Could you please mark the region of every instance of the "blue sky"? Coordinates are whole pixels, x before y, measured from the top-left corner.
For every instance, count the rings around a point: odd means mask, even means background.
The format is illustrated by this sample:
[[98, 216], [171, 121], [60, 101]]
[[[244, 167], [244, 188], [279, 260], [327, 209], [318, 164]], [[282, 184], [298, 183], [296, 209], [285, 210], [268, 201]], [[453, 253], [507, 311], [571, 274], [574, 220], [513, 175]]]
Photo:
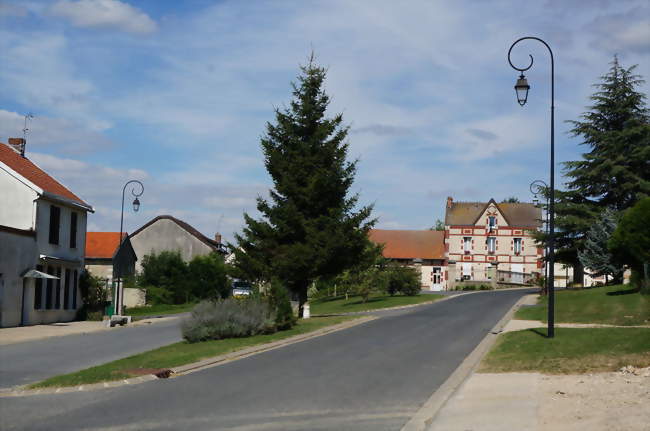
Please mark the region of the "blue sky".
[[545, 39], [554, 49], [556, 64], [556, 158], [558, 162], [579, 158], [581, 141], [568, 135], [565, 120], [575, 119], [583, 112], [598, 77], [606, 72], [615, 53], [625, 66], [638, 64], [638, 73], [650, 78], [650, 8], [647, 1], [405, 1], [166, 1], [70, 0], [50, 1], [0, 1], [0, 141], [22, 135], [24, 113], [33, 112], [26, 154], [96, 208], [89, 220], [89, 230], [118, 230], [122, 184], [133, 177], [146, 183], [140, 213], [124, 215], [130, 232], [158, 214], [172, 214], [194, 225], [209, 237], [219, 229], [228, 240], [241, 228], [243, 210], [255, 214], [255, 196], [266, 194], [270, 184], [258, 142], [267, 121], [273, 120], [273, 109], [290, 101], [290, 84], [313, 48], [319, 63], [329, 68], [326, 89], [332, 98], [331, 113], [342, 112], [350, 128], [351, 157], [360, 158], [354, 191], [360, 193], [362, 203], [374, 203], [380, 229], [425, 229], [443, 216], [446, 196], [465, 201], [513, 196], [530, 201], [529, 183], [536, 178], [548, 180], [549, 118], [549, 57], [542, 46], [533, 42], [515, 47], [515, 60], [525, 61], [530, 52], [536, 60], [528, 75], [531, 90], [528, 104], [522, 109], [516, 102], [513, 87], [517, 75], [506, 62], [507, 49], [516, 38], [530, 34]]

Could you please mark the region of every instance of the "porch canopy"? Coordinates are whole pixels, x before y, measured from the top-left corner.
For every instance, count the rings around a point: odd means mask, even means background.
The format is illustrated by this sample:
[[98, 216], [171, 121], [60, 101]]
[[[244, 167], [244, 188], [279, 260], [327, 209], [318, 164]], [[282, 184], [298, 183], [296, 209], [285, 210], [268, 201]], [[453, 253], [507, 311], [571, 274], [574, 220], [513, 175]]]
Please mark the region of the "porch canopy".
[[21, 276], [21, 277], [26, 278], [31, 278], [50, 279], [59, 279], [59, 277], [54, 276], [37, 270], [35, 269], [27, 269]]

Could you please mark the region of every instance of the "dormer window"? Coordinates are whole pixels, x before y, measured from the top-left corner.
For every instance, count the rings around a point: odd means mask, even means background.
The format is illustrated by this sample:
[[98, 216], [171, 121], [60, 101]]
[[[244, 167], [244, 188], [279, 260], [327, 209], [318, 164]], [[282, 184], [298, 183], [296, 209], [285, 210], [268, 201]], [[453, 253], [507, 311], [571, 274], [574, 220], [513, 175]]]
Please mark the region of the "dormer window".
[[497, 221], [496, 216], [489, 216], [488, 219], [488, 230], [491, 232], [495, 230], [496, 228]]

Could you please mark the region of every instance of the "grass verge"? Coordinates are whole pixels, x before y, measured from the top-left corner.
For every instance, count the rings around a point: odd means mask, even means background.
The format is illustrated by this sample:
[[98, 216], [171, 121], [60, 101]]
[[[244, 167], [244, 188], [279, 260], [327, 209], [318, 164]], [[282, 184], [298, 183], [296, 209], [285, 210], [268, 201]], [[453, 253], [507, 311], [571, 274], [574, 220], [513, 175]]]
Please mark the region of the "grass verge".
[[555, 338], [547, 339], [545, 327], [512, 332], [500, 335], [495, 345], [481, 363], [478, 372], [531, 372], [535, 371], [551, 374], [570, 374], [606, 371], [613, 371], [627, 365], [642, 367], [650, 366], [650, 329], [640, 328], [555, 328]]
[[129, 315], [135, 318], [140, 318], [148, 316], [163, 315], [183, 313], [191, 311], [196, 304], [197, 303], [190, 303], [186, 304], [165, 304], [128, 308], [125, 315]]
[[310, 310], [312, 314], [336, 314], [363, 311], [417, 304], [428, 302], [433, 302], [442, 298], [444, 295], [428, 294], [422, 294], [414, 296], [408, 296], [398, 295], [394, 296], [384, 295], [371, 296], [366, 303], [363, 302], [360, 296], [350, 296], [347, 301], [344, 296], [317, 299], [310, 302]]
[[52, 387], [74, 386], [123, 379], [142, 374], [137, 369], [151, 369], [170, 368], [199, 361], [203, 359], [224, 354], [256, 345], [277, 341], [297, 335], [314, 331], [321, 328], [357, 318], [359, 316], [336, 316], [334, 317], [324, 317], [301, 320], [292, 329], [271, 334], [240, 338], [235, 338], [194, 343], [180, 342], [111, 362], [72, 373], [53, 377], [30, 385], [29, 389]]
[[[650, 295], [642, 295], [627, 285], [617, 285], [577, 290], [566, 290], [556, 292], [555, 309], [555, 321], [562, 323], [596, 323], [626, 326], [633, 325], [650, 325]], [[548, 301], [547, 297], [540, 297], [539, 307], [523, 307], [515, 315], [515, 319], [534, 320], [540, 320], [546, 322], [547, 317]]]

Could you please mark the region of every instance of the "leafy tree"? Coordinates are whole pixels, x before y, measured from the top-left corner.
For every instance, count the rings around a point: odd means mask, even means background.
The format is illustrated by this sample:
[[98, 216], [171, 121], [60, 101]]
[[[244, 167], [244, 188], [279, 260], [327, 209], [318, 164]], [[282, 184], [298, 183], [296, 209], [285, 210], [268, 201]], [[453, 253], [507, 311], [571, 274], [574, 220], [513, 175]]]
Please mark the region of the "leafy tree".
[[437, 219], [434, 226], [428, 230], [443, 231], [445, 230], [445, 225], [443, 220]]
[[188, 281], [188, 267], [180, 255], [180, 251], [164, 251], [158, 254], [145, 255], [142, 264], [142, 271], [138, 276], [137, 282], [140, 287], [146, 289], [147, 293], [147, 302], [153, 303], [178, 304], [186, 303], [190, 301], [191, 295], [190, 287]]
[[196, 256], [191, 260], [188, 266], [188, 276], [190, 293], [193, 299], [215, 299], [226, 298], [230, 293], [230, 287], [228, 282], [226, 265], [223, 258], [219, 253], [214, 252], [208, 255]]
[[296, 318], [292, 308], [287, 290], [276, 278], [270, 282], [269, 301], [270, 305], [275, 314], [275, 325], [280, 330], [290, 329], [296, 322]]
[[387, 291], [392, 296], [398, 293], [410, 296], [414, 296], [421, 292], [421, 275], [415, 268], [394, 264], [387, 266]]
[[519, 203], [520, 201], [517, 197], [513, 196], [507, 198], [502, 200], [501, 203]]
[[240, 235], [236, 235], [237, 246], [229, 245], [236, 256], [236, 264], [249, 280], [266, 281], [277, 278], [298, 298], [302, 317], [302, 306], [307, 299], [307, 290], [314, 279], [331, 277], [352, 266], [363, 252], [368, 232], [375, 220], [370, 220], [372, 206], [358, 207], [358, 194], [349, 195], [356, 171], [356, 161], [347, 162], [349, 144], [345, 141], [349, 128], [343, 125], [342, 114], [329, 118], [325, 116], [330, 100], [323, 88], [326, 70], [314, 64], [313, 54], [307, 66], [301, 68], [302, 72], [293, 88], [293, 98], [288, 108], [275, 111], [275, 124], [268, 123], [266, 132], [261, 141], [266, 167], [273, 181], [269, 200], [258, 197], [257, 208], [263, 217], [257, 220], [244, 213], [246, 225]]
[[107, 290], [106, 281], [99, 277], [93, 275], [89, 272], [85, 270], [81, 272], [79, 279], [79, 287], [82, 299], [83, 305], [79, 311], [77, 317], [80, 320], [84, 320], [88, 318], [90, 313], [98, 313], [98, 319], [101, 320], [104, 305], [107, 298]]
[[650, 264], [650, 198], [644, 198], [638, 202], [635, 206], [625, 211], [620, 221], [609, 242], [609, 247], [617, 261], [631, 267], [635, 279], [640, 281], [644, 293], [650, 293], [650, 285], [647, 278], [650, 274], [646, 273]]
[[[581, 138], [588, 151], [582, 155], [582, 160], [566, 162], [564, 166], [564, 175], [568, 178], [566, 191], [556, 191], [556, 245], [558, 261], [576, 266], [576, 273], [581, 274], [577, 250], [582, 249], [585, 238], [592, 225], [599, 222], [598, 216], [606, 207], [619, 211], [633, 206], [636, 202], [650, 194], [650, 124], [645, 95], [636, 90], [644, 81], [634, 73], [635, 66], [623, 68], [615, 57], [607, 74], [601, 77], [601, 82], [594, 86], [598, 89], [590, 98], [593, 103], [578, 121], [571, 121], [573, 136]], [[540, 234], [538, 240], [547, 241], [546, 236]]]
[[595, 276], [601, 276], [618, 278], [622, 272], [622, 267], [614, 262], [612, 255], [609, 251], [608, 246], [608, 241], [615, 230], [617, 225], [617, 215], [612, 209], [607, 209], [600, 214], [599, 222], [594, 223], [588, 232], [584, 242], [584, 248], [578, 252], [578, 257], [583, 266], [592, 271]]

